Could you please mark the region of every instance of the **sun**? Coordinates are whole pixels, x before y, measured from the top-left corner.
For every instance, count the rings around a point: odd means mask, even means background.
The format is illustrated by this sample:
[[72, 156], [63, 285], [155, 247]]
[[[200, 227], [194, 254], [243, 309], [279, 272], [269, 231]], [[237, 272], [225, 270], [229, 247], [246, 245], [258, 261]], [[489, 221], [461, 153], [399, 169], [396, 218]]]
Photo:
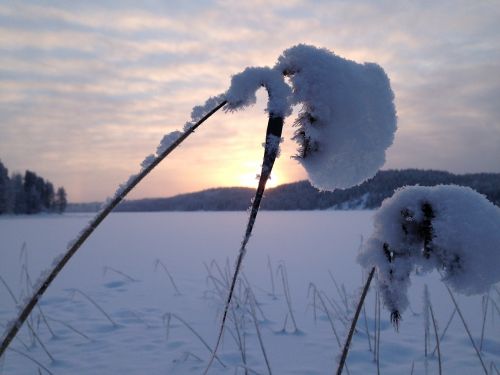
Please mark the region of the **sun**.
[[[258, 184], [259, 178], [258, 174], [252, 173], [247, 173], [239, 175], [237, 181], [239, 186], [242, 186], [256, 188]], [[271, 178], [267, 181], [266, 186], [268, 188], [272, 188], [278, 186], [280, 180], [276, 173], [272, 173]]]

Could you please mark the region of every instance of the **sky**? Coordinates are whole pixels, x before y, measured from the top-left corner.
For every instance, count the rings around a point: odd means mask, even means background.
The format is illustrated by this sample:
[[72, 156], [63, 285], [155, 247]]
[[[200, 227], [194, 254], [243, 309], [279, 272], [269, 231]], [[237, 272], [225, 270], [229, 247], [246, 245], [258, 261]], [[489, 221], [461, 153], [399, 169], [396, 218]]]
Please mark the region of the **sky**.
[[[228, 89], [231, 77], [249, 66], [273, 66], [283, 50], [300, 43], [327, 48], [340, 56], [360, 62], [375, 62], [382, 66], [391, 80], [398, 116], [398, 127], [394, 143], [388, 150], [385, 168], [422, 168], [446, 170], [456, 173], [500, 171], [500, 1], [458, 0], [427, 1], [349, 1], [345, 0], [315, 1], [290, 0], [286, 1], [126, 1], [18, 1], [0, 0], [0, 160], [13, 172], [31, 170], [67, 190], [70, 202], [103, 200], [113, 194], [118, 186], [139, 170], [142, 159], [154, 152], [164, 134], [181, 129], [190, 116], [191, 108]], [[130, 198], [169, 196], [218, 186], [255, 186], [260, 167], [267, 116], [265, 112], [266, 96], [261, 92], [256, 106], [239, 113], [217, 113], [171, 155], [131, 193]], [[271, 186], [307, 178], [302, 168], [293, 158], [297, 145], [290, 139], [293, 133], [293, 116], [286, 121], [281, 155], [275, 165]]]

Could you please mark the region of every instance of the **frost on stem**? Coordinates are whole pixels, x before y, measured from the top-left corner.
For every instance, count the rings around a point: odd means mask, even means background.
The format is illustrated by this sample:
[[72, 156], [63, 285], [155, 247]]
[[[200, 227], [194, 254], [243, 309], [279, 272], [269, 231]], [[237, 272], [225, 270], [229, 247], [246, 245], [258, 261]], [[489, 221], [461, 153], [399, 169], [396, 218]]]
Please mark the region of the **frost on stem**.
[[262, 87], [266, 87], [269, 96], [267, 111], [270, 115], [284, 118], [291, 114], [290, 97], [292, 92], [290, 87], [285, 82], [283, 76], [279, 71], [266, 67], [248, 67], [242, 72], [233, 76], [230, 87], [225, 95], [227, 101], [226, 110], [233, 111], [243, 109], [256, 103], [256, 92]]
[[416, 186], [400, 188], [391, 198], [384, 201], [374, 217], [374, 232], [365, 245], [362, 252], [358, 257], [358, 261], [366, 268], [377, 267], [379, 286], [386, 306], [391, 312], [391, 318], [397, 326], [401, 315], [408, 306], [407, 290], [410, 284], [410, 273], [416, 269], [421, 273], [437, 269], [442, 271], [442, 280], [456, 291], [467, 295], [484, 293], [491, 285], [500, 281], [500, 230], [500, 208], [492, 204], [482, 195], [469, 188], [450, 185], [440, 185], [432, 187]]
[[[127, 181], [121, 184], [120, 185], [115, 192], [113, 198], [108, 198], [108, 200], [103, 204], [103, 208], [114, 198], [121, 196], [124, 192], [125, 190], [129, 188], [129, 187], [136, 178], [138, 176], [135, 174], [131, 174], [133, 175], [130, 175]], [[141, 162], [141, 168], [144, 168], [144, 160], [142, 164]]]
[[182, 132], [178, 131], [175, 131], [165, 134], [157, 148], [156, 152], [157, 156], [159, 156], [165, 152], [171, 145], [181, 137], [182, 133]]
[[204, 117], [207, 113], [225, 100], [224, 93], [216, 96], [210, 97], [206, 100], [204, 104], [193, 107], [191, 114], [191, 120], [185, 123], [184, 127], [184, 131], [190, 131], [194, 125]]
[[156, 158], [154, 154], [151, 154], [146, 157], [145, 158], [141, 164], [141, 170], [143, 170], [147, 168], [154, 162]]
[[378, 170], [385, 162], [385, 150], [392, 144], [396, 127], [396, 113], [393, 101], [394, 97], [387, 75], [379, 65], [372, 63], [361, 64], [342, 58], [327, 50], [301, 44], [284, 51], [274, 68], [289, 78], [293, 88], [292, 105], [301, 104], [302, 108], [296, 121], [297, 128], [294, 138], [299, 145], [297, 159], [306, 169], [311, 183], [319, 189], [329, 190], [354, 186], [375, 175]]
[[262, 67], [250, 67], [232, 77], [231, 86], [224, 96], [227, 101], [226, 110], [232, 111], [245, 108], [256, 102], [256, 91], [263, 86], [269, 91], [268, 111], [270, 115], [284, 118], [290, 115], [292, 105], [302, 104], [302, 108], [295, 122], [297, 128], [294, 139], [299, 145], [297, 159], [306, 169], [311, 183], [319, 189], [330, 190], [354, 186], [374, 176], [385, 161], [385, 150], [392, 144], [396, 127], [396, 116], [393, 93], [387, 76], [381, 67], [373, 63], [360, 64], [337, 56], [328, 50], [301, 44], [284, 51], [274, 68]]
[[[150, 154], [141, 162], [141, 173], [147, 169], [165, 152], [185, 134], [180, 131], [174, 131], [164, 135], [156, 150], [156, 154]], [[192, 131], [193, 126], [199, 122], [205, 114], [224, 101], [224, 94], [208, 98], [203, 105], [193, 107], [191, 114], [191, 120], [184, 125], [184, 132], [188, 132]], [[109, 198], [104, 204], [105, 207], [112, 199], [121, 196], [126, 189], [128, 189], [135, 180], [138, 175], [132, 174], [125, 183], [121, 184], [114, 194], [113, 198]]]

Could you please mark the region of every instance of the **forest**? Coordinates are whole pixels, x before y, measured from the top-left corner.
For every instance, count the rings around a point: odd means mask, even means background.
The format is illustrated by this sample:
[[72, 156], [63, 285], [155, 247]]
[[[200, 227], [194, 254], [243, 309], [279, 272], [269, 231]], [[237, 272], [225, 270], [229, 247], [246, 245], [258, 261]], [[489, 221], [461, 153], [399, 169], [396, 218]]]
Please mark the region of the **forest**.
[[[493, 203], [500, 207], [500, 174], [494, 173], [455, 174], [443, 171], [414, 169], [380, 171], [372, 178], [359, 185], [345, 189], [337, 189], [331, 192], [327, 191], [320, 191], [312, 186], [307, 180], [282, 185], [268, 189], [262, 202], [262, 210], [299, 210], [338, 209], [342, 210], [351, 209], [374, 209], [379, 207], [384, 199], [391, 197], [396, 189], [406, 186], [412, 185], [433, 186], [443, 184], [453, 184], [470, 187], [484, 195]], [[167, 211], [245, 211], [249, 206], [255, 190], [250, 188], [240, 187], [221, 187], [164, 198], [152, 198], [124, 201], [117, 207], [116, 211], [130, 212]], [[96, 211], [100, 208], [101, 202], [70, 204], [67, 211], [75, 212], [89, 212]]]
[[51, 182], [39, 176], [34, 172], [27, 169], [24, 174], [12, 173], [9, 177], [9, 172], [6, 166], [0, 160], [0, 215], [5, 214], [35, 214], [43, 212], [52, 213], [61, 213], [65, 211], [67, 204], [67, 195], [64, 187], [58, 187], [56, 190]]

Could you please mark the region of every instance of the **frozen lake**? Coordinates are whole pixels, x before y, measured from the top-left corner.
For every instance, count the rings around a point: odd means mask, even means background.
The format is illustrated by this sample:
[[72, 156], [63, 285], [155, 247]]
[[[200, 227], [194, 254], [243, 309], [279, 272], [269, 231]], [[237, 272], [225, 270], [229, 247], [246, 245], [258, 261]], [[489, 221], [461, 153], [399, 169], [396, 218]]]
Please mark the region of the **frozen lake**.
[[[113, 213], [77, 253], [48, 290], [40, 305], [53, 335], [41, 317], [40, 311], [35, 309], [31, 323], [47, 350], [53, 357], [53, 362], [24, 326], [0, 365], [4, 374], [32, 374], [38, 372], [60, 374], [201, 374], [209, 356], [206, 346], [190, 329], [194, 329], [211, 347], [215, 343], [227, 269], [234, 264], [248, 214], [241, 212]], [[215, 362], [210, 374], [244, 374], [244, 362], [249, 373], [268, 374], [255, 324], [256, 320], [273, 374], [330, 374], [334, 372], [339, 351], [336, 334], [343, 340], [356, 295], [362, 283], [362, 271], [355, 258], [363, 238], [370, 235], [372, 211], [315, 211], [311, 212], [260, 212], [244, 263], [245, 280], [239, 287], [238, 295], [240, 306], [234, 310], [219, 355], [222, 364]], [[441, 345], [443, 373], [468, 374], [485, 373], [446, 291], [436, 274], [414, 277], [410, 292], [411, 311], [405, 312], [399, 332], [395, 332], [389, 322], [389, 312], [381, 308], [380, 371], [384, 374], [410, 373], [413, 365], [415, 374], [437, 374], [437, 356], [424, 356], [424, 320], [421, 313], [424, 284], [428, 284], [440, 335], [453, 315]], [[92, 215], [68, 215], [0, 218], [0, 274], [17, 298], [22, 298], [30, 284], [53, 260], [88, 222]], [[477, 345], [482, 341], [481, 354], [488, 369], [500, 366], [500, 292], [493, 288], [487, 307], [485, 298], [456, 296]], [[351, 374], [373, 374], [377, 371], [374, 359], [375, 288], [371, 287], [366, 303], [366, 321], [361, 317], [347, 363]], [[14, 317], [16, 306], [4, 285], [0, 285], [0, 322], [3, 326]], [[290, 315], [283, 288], [283, 274], [288, 276], [292, 310]], [[254, 294], [258, 304], [255, 320], [251, 313], [248, 289]], [[430, 351], [435, 348], [434, 334], [431, 327]], [[178, 294], [163, 267], [167, 268], [179, 292]]]

